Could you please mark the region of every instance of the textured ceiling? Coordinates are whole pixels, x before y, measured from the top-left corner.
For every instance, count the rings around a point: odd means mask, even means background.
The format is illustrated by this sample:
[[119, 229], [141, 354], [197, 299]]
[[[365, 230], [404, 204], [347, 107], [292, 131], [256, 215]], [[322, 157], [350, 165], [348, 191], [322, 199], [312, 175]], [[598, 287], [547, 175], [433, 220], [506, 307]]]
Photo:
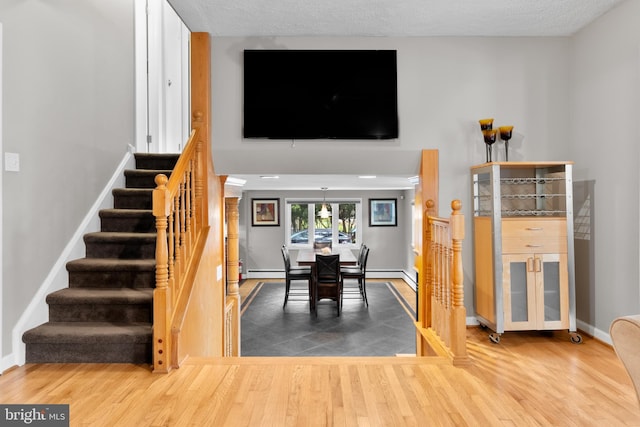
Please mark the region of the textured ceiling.
[[[191, 31], [209, 33], [215, 37], [287, 37], [325, 37], [332, 36], [351, 37], [488, 36], [570, 36], [624, 0], [326, 0], [322, 1], [296, 0], [168, 0]], [[279, 179], [266, 181], [255, 175], [237, 175], [247, 181], [243, 190], [316, 189], [326, 187], [333, 189], [396, 189], [409, 187], [406, 176], [383, 176], [369, 180], [362, 180], [355, 176], [339, 175], [282, 175]]]
[[566, 36], [571, 35], [624, 0], [326, 0], [322, 1], [298, 0], [274, 0], [270, 1], [248, 0], [168, 0], [191, 31], [207, 32], [214, 36], [394, 36]]

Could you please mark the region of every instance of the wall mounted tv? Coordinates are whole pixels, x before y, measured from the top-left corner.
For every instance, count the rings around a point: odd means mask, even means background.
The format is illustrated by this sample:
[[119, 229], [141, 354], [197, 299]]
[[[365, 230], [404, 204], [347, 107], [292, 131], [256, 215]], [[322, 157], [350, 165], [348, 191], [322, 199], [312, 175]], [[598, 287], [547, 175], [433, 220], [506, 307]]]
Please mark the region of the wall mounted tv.
[[291, 139], [392, 139], [398, 137], [397, 86], [396, 50], [244, 50], [244, 96], [243, 137], [250, 138]]

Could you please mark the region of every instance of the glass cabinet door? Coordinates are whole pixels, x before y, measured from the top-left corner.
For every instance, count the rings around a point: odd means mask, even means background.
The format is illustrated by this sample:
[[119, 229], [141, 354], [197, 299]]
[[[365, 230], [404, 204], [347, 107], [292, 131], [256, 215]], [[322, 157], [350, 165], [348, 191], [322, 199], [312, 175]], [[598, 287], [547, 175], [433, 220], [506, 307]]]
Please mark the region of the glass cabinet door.
[[510, 254], [508, 255], [503, 255], [503, 288], [504, 324], [505, 330], [527, 330], [536, 328], [536, 318], [537, 314], [536, 305], [536, 277], [534, 265], [534, 254]]
[[569, 327], [568, 316], [568, 288], [567, 265], [567, 254], [539, 254], [535, 256], [539, 259], [539, 270], [536, 277], [538, 290], [538, 298], [540, 302], [538, 306], [538, 322], [537, 329], [564, 329]]

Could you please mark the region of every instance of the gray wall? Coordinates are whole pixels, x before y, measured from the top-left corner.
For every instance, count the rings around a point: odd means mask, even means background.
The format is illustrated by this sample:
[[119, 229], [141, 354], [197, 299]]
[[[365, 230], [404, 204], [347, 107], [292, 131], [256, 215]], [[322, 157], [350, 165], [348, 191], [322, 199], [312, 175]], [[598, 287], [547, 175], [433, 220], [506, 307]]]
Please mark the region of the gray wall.
[[[263, 276], [275, 271], [271, 277], [283, 276], [283, 263], [280, 248], [285, 242], [286, 229], [284, 209], [286, 198], [317, 198], [322, 201], [323, 193], [319, 191], [285, 191], [281, 192], [245, 191], [240, 204], [240, 254], [245, 271], [254, 272], [259, 271]], [[369, 270], [403, 270], [406, 266], [406, 258], [411, 251], [411, 241], [408, 237], [412, 226], [407, 220], [408, 215], [406, 199], [412, 196], [412, 191], [403, 190], [385, 191], [341, 191], [335, 190], [330, 192], [331, 198], [354, 198], [361, 199], [362, 207], [362, 241], [371, 248], [367, 266]], [[368, 222], [369, 198], [397, 198], [397, 207], [398, 227], [370, 227]], [[280, 226], [258, 227], [251, 227], [251, 198], [280, 198]], [[293, 260], [298, 251], [292, 250]]]
[[640, 91], [640, 1], [634, 0], [625, 2], [571, 39], [570, 60], [571, 81], [570, 120], [571, 137], [567, 144], [572, 158], [575, 162], [575, 215], [581, 215], [586, 232], [576, 236], [576, 250], [578, 317], [583, 324], [593, 326], [596, 334], [608, 333], [609, 324], [616, 316], [640, 313], [639, 246], [639, 229]]
[[[212, 42], [213, 150], [217, 171], [224, 174], [308, 173], [313, 174], [418, 173], [420, 149], [434, 148], [440, 151], [440, 215], [449, 215], [449, 200], [460, 198], [463, 202], [467, 234], [464, 246], [465, 300], [468, 314], [473, 315], [473, 275], [469, 167], [484, 161], [484, 149], [477, 122], [479, 118], [494, 117], [496, 125], [514, 124], [514, 138], [510, 144], [510, 160], [574, 160], [576, 164], [576, 214], [590, 201], [591, 239], [576, 241], [576, 259], [579, 326], [607, 340], [608, 326], [615, 316], [640, 312], [638, 228], [639, 223], [638, 178], [638, 124], [640, 97], [639, 45], [640, 37], [637, 22], [640, 0], [629, 0], [572, 37], [550, 38], [214, 38]], [[398, 49], [400, 139], [392, 141], [325, 141], [321, 142], [245, 140], [241, 138], [242, 118], [242, 51], [246, 48], [293, 48]], [[402, 258], [397, 267], [405, 266], [409, 260]], [[504, 155], [498, 143], [499, 156]]]
[[11, 353], [12, 329], [127, 150], [127, 144], [134, 144], [134, 83], [133, 0], [52, 0], [46, 1], [4, 1], [0, 3], [0, 21], [4, 26], [3, 115], [3, 151], [20, 153], [20, 172], [3, 172], [2, 200], [4, 212], [3, 230], [2, 313], [2, 356]]

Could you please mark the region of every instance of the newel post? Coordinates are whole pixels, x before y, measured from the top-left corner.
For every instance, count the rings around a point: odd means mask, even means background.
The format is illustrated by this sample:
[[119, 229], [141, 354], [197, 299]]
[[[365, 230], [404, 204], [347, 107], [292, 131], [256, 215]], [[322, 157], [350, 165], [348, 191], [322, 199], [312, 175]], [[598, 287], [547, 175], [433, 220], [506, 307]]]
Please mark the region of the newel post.
[[225, 211], [227, 227], [227, 297], [232, 306], [231, 324], [228, 330], [229, 336], [225, 336], [225, 341], [229, 343], [229, 356], [240, 356], [240, 310], [241, 300], [239, 290], [239, 220], [238, 197], [229, 197], [225, 199]]
[[155, 179], [156, 187], [153, 191], [153, 214], [155, 218], [157, 235], [155, 256], [156, 260], [156, 284], [153, 301], [154, 310], [153, 333], [153, 371], [159, 373], [167, 373], [170, 367], [169, 352], [171, 298], [169, 285], [169, 276], [167, 231], [171, 200], [169, 191], [166, 186], [168, 179], [164, 174], [158, 174]]
[[452, 200], [451, 205], [452, 211], [450, 219], [453, 258], [452, 273], [452, 287], [453, 292], [451, 318], [451, 348], [453, 355], [454, 364], [459, 365], [469, 363], [466, 347], [466, 310], [464, 304], [463, 270], [462, 257], [462, 242], [465, 236], [464, 220], [464, 216], [461, 211], [462, 204], [460, 200]]

